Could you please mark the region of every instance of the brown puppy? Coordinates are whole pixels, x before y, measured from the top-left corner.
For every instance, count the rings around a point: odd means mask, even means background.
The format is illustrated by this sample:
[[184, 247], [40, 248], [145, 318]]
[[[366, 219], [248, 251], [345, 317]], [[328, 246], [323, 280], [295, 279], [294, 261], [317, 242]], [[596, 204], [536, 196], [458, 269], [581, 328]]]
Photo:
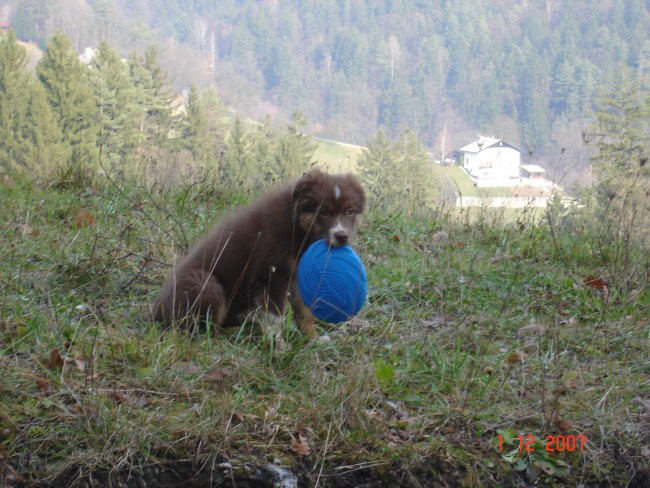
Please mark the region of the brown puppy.
[[357, 217], [365, 208], [365, 194], [358, 180], [352, 174], [330, 175], [314, 169], [294, 183], [279, 187], [216, 225], [209, 235], [192, 249], [171, 272], [160, 294], [151, 306], [151, 315], [154, 320], [170, 324], [198, 318], [203, 324], [208, 318], [215, 324], [226, 327], [240, 325], [246, 314], [260, 310], [273, 315], [283, 315], [288, 297], [299, 320], [303, 334], [314, 337], [313, 318], [300, 299], [295, 282], [295, 268], [300, 257], [310, 244], [324, 238], [333, 248], [346, 244], [355, 233], [358, 225]]

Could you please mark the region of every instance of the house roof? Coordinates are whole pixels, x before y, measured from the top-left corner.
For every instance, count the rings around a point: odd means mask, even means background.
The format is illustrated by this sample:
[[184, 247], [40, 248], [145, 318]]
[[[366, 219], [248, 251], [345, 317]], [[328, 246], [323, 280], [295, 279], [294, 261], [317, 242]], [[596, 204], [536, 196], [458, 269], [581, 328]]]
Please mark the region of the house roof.
[[521, 152], [517, 148], [504, 142], [501, 140], [496, 138], [483, 136], [479, 136], [476, 140], [471, 143], [466, 145], [459, 149], [461, 152], [478, 153], [483, 150], [492, 147], [504, 147], [511, 148], [519, 152]]
[[534, 164], [529, 164], [525, 165], [522, 165], [521, 168], [529, 172], [530, 173], [536, 173], [545, 172], [545, 169], [538, 165]]

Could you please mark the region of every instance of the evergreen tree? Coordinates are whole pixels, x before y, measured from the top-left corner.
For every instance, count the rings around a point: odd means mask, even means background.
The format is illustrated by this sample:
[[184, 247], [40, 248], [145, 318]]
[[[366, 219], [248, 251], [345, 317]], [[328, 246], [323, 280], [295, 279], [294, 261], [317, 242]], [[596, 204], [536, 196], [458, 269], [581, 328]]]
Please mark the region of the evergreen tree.
[[239, 116], [237, 116], [226, 140], [226, 144], [222, 167], [221, 168], [221, 179], [224, 185], [231, 189], [241, 189], [245, 191], [249, 191], [255, 187], [257, 183], [256, 179], [259, 172], [255, 165], [253, 146], [253, 142], [250, 136], [247, 132]]
[[25, 148], [27, 164], [31, 166], [39, 176], [47, 176], [58, 170], [62, 170], [69, 161], [71, 154], [71, 148], [64, 140], [61, 130], [47, 100], [47, 96], [43, 87], [38, 81], [31, 77], [28, 82], [29, 92], [29, 98], [26, 115], [27, 126], [24, 132], [25, 138]]
[[271, 169], [274, 178], [282, 180], [293, 179], [301, 175], [309, 169], [316, 146], [311, 137], [303, 133], [305, 122], [301, 111], [295, 111], [290, 122], [284, 131], [279, 136], [274, 158], [274, 163]]
[[62, 163], [69, 155], [61, 143], [62, 136], [55, 119], [45, 98], [42, 86], [34, 80], [32, 76], [25, 72], [26, 56], [24, 49], [18, 45], [14, 34], [11, 30], [8, 35], [0, 38], [0, 141], [0, 166], [7, 169], [19, 167], [28, 170], [37, 175], [43, 175]]
[[394, 152], [391, 142], [382, 131], [378, 131], [368, 142], [358, 162], [358, 166], [361, 177], [371, 197], [375, 200], [375, 204], [383, 205], [387, 204], [386, 200], [388, 196], [394, 193], [395, 189], [399, 184], [393, 171], [396, 166], [397, 158]]
[[183, 144], [192, 154], [194, 161], [209, 167], [216, 167], [224, 149], [224, 129], [223, 116], [224, 108], [215, 91], [209, 88], [200, 93], [193, 85], [189, 93], [185, 117], [182, 123]]
[[140, 134], [138, 152], [142, 152], [144, 148], [148, 154], [169, 146], [169, 137], [173, 120], [171, 106], [171, 94], [166, 72], [159, 66], [155, 49], [151, 48], [146, 51], [144, 58], [140, 59], [135, 53], [130, 56], [129, 61], [130, 76], [135, 89], [135, 99], [138, 103], [137, 118], [138, 130]]
[[26, 125], [25, 114], [28, 101], [28, 94], [26, 84], [28, 78], [25, 72], [26, 60], [25, 50], [17, 44], [14, 32], [10, 31], [6, 36], [0, 37], [0, 142], [0, 164], [7, 169], [15, 164], [19, 166], [26, 166], [27, 162], [22, 154], [21, 147], [24, 142], [22, 135], [23, 129]]
[[428, 155], [417, 139], [415, 133], [411, 130], [405, 130], [394, 144], [380, 131], [369, 141], [358, 163], [360, 174], [375, 204], [381, 206], [389, 211], [397, 209], [413, 211], [425, 204], [433, 192], [433, 179], [429, 170]]
[[129, 75], [128, 67], [121, 59], [118, 53], [103, 41], [98, 48], [91, 64], [92, 81], [96, 97], [99, 116], [99, 142], [102, 152], [102, 164], [111, 167], [119, 163], [125, 164], [132, 153], [137, 144], [137, 106], [134, 100], [135, 88]]
[[564, 60], [558, 67], [556, 71], [553, 83], [554, 107], [558, 114], [564, 114], [566, 118], [573, 118], [578, 114], [579, 108], [579, 101], [578, 88], [576, 78], [575, 67], [576, 63], [575, 60]]
[[275, 163], [274, 154], [274, 150], [275, 142], [273, 134], [270, 127], [271, 123], [271, 118], [267, 115], [262, 123], [256, 126], [255, 130], [251, 133], [252, 157], [256, 169], [261, 177], [261, 181], [257, 182], [259, 186], [272, 186], [276, 181], [272, 169]]
[[601, 187], [607, 187], [605, 193], [609, 194], [628, 187], [630, 177], [635, 178], [642, 167], [641, 174], [649, 174], [650, 168], [645, 163], [650, 155], [650, 101], [648, 92], [641, 81], [630, 79], [629, 72], [623, 68], [621, 77], [615, 83], [615, 88], [611, 94], [603, 98], [600, 106], [596, 113], [596, 124], [590, 136], [599, 151], [593, 160], [594, 169], [599, 177]]
[[396, 169], [396, 175], [399, 175], [398, 193], [400, 194], [402, 199], [412, 205], [417, 205], [426, 202], [431, 192], [432, 179], [429, 173], [429, 159], [426, 152], [419, 142], [416, 135], [412, 130], [408, 129], [401, 134], [396, 144], [394, 151], [397, 160]]
[[76, 174], [84, 172], [97, 162], [98, 113], [96, 99], [91, 86], [89, 69], [80, 63], [70, 41], [61, 31], [57, 31], [48, 43], [46, 51], [37, 68], [38, 77], [45, 89], [48, 101], [56, 117], [62, 132], [64, 142], [70, 146], [70, 169]]
[[210, 158], [210, 152], [206, 146], [207, 140], [205, 114], [202, 108], [198, 91], [195, 85], [191, 85], [186, 104], [185, 117], [181, 124], [182, 130], [183, 146], [189, 150], [192, 154], [193, 159], [200, 164], [206, 164]]
[[590, 208], [595, 214], [595, 229], [601, 236], [596, 243], [617, 289], [631, 289], [648, 285], [648, 267], [650, 263], [650, 253], [648, 247], [648, 230], [650, 226], [650, 191], [650, 165], [648, 161], [650, 154], [650, 95], [643, 81], [630, 78], [627, 70], [621, 69], [622, 75], [616, 82], [615, 88], [609, 96], [605, 97], [596, 113], [596, 122], [589, 139], [597, 146], [597, 152], [592, 162], [597, 179], [594, 190], [596, 204]]

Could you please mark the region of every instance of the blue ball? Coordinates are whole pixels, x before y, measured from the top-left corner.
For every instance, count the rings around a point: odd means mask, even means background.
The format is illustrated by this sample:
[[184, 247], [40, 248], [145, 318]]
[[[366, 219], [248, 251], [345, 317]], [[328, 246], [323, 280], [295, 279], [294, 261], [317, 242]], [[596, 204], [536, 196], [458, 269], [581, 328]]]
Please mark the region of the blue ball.
[[363, 305], [367, 294], [367, 276], [361, 260], [351, 247], [346, 245], [334, 248], [330, 248], [324, 239], [311, 244], [302, 257], [298, 265], [298, 288], [304, 304], [309, 308], [314, 316], [321, 321], [333, 324], [337, 324], [348, 320], [359, 312]]

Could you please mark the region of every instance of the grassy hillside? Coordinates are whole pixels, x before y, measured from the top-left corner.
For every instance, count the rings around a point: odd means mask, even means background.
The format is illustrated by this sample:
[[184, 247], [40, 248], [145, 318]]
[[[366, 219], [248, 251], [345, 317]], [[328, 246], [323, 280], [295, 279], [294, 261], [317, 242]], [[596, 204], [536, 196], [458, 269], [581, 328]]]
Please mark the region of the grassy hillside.
[[233, 203], [208, 177], [197, 175], [186, 186], [165, 191], [132, 182], [104, 180], [78, 189], [61, 182], [41, 186], [17, 177], [0, 180], [0, 484], [4, 486], [83, 486], [90, 478], [96, 485], [153, 486], [183, 482], [183, 486], [270, 486], [283, 476], [287, 486], [453, 486], [643, 486], [648, 480], [648, 325], [650, 294], [645, 283], [622, 280], [617, 268], [610, 265], [583, 215], [562, 215], [562, 222], [577, 222], [574, 227], [538, 225], [526, 211], [510, 222], [486, 209], [472, 224], [441, 207], [412, 215], [369, 213], [355, 247], [366, 265], [370, 289], [367, 303], [357, 319], [338, 327], [322, 327], [330, 342], [306, 343], [287, 319], [283, 349], [251, 323], [235, 330], [192, 332], [165, 330], [140, 318], [141, 307], [156, 294], [173, 261]]
[[35, 44], [30, 42], [20, 42], [19, 40], [18, 44], [23, 47], [26, 51], [27, 55], [27, 68], [32, 71], [36, 66], [42, 57], [43, 53], [39, 47]]
[[316, 150], [311, 160], [320, 163], [330, 171], [335, 173], [344, 172], [358, 172], [357, 164], [358, 160], [362, 153], [363, 149], [362, 147], [327, 140], [315, 139], [317, 146]]

